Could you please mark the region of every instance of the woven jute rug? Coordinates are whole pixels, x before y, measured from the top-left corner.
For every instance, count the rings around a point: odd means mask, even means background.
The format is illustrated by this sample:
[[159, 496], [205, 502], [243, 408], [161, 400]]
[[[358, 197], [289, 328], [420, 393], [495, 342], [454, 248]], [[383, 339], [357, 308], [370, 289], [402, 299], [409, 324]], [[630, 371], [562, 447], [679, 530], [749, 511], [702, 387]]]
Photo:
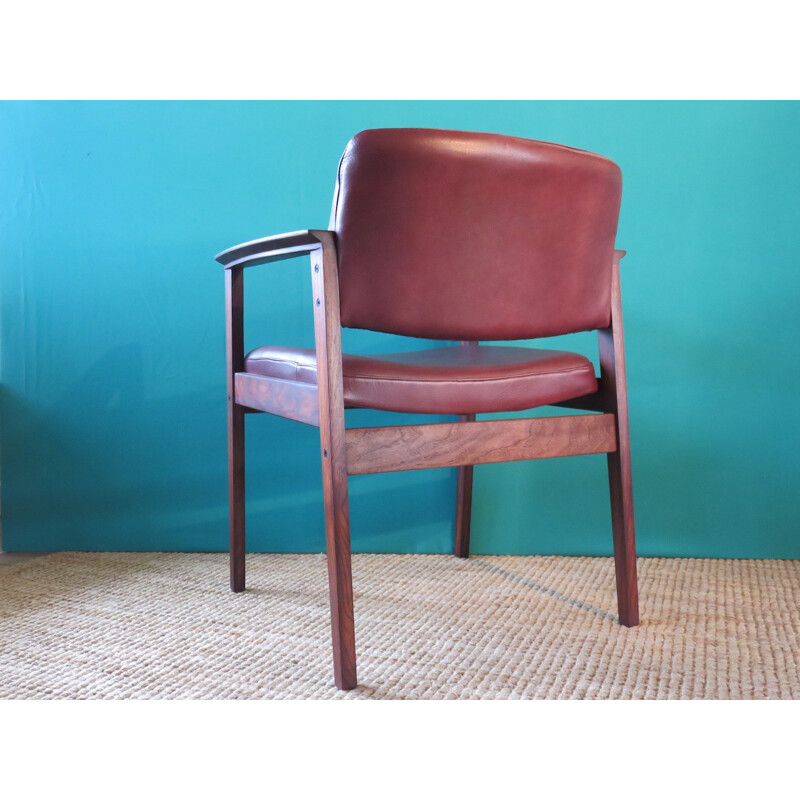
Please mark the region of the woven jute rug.
[[227, 588], [227, 557], [217, 554], [105, 554], [61, 553], [0, 569], [0, 698], [423, 698], [800, 698], [800, 562], [673, 559], [639, 559], [642, 624], [633, 630], [618, 626], [611, 558], [522, 557], [473, 557], [468, 560], [428, 555], [357, 555], [353, 558], [359, 689], [341, 693], [333, 687], [325, 559], [322, 555], [249, 555], [247, 592], [235, 596]]

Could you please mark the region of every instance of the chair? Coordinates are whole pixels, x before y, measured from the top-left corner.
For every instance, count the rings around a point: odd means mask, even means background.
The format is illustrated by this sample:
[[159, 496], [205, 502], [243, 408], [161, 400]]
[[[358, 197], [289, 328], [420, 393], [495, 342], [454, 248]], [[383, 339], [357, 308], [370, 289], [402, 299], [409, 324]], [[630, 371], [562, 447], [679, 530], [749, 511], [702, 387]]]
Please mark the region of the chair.
[[[625, 627], [638, 625], [637, 578], [619, 266], [624, 251], [614, 250], [621, 195], [621, 171], [603, 156], [555, 144], [491, 134], [423, 129], [381, 129], [363, 131], [350, 140], [339, 164], [330, 230], [304, 230], [247, 242], [218, 254], [226, 279], [231, 588], [235, 593], [245, 589], [244, 422], [247, 411], [267, 412], [319, 427], [324, 499], [335, 683], [342, 690], [357, 685], [347, 477], [358, 474], [440, 467], [458, 467], [454, 555], [468, 558], [473, 468], [476, 464], [607, 452], [619, 620]], [[262, 346], [245, 356], [243, 344], [243, 269], [309, 254], [312, 272], [315, 350]], [[447, 342], [442, 347], [369, 357], [341, 353], [342, 326]], [[598, 330], [600, 378], [587, 358], [575, 353], [478, 342], [505, 342], [585, 331]], [[347, 407], [456, 416], [453, 422], [345, 429]], [[550, 404], [593, 413], [542, 418], [476, 420], [477, 414], [523, 410]]]

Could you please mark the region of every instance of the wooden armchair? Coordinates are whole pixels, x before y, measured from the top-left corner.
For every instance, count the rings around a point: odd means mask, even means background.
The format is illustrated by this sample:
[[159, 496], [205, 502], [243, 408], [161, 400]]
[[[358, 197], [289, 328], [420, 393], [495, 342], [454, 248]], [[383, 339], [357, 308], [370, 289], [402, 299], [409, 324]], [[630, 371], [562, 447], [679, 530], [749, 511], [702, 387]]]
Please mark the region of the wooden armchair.
[[[244, 243], [218, 254], [226, 279], [231, 589], [245, 589], [244, 422], [247, 411], [267, 412], [319, 427], [323, 481], [335, 680], [341, 690], [357, 684], [348, 500], [348, 475], [438, 467], [458, 467], [455, 555], [468, 557], [473, 464], [607, 452], [619, 618], [626, 627], [638, 624], [636, 562], [619, 265], [624, 252], [614, 249], [621, 194], [621, 170], [607, 158], [564, 146], [498, 135], [419, 129], [367, 130], [352, 138], [340, 162], [330, 229], [298, 231]], [[316, 349], [260, 347], [245, 356], [243, 342], [243, 269], [305, 255], [311, 258]], [[342, 326], [461, 343], [430, 349], [371, 357], [342, 354]], [[601, 371], [599, 381], [589, 360], [577, 353], [477, 343], [536, 338], [597, 329]], [[458, 422], [345, 429], [345, 407], [454, 415]], [[593, 413], [549, 418], [477, 420], [476, 414], [522, 410], [549, 404]]]

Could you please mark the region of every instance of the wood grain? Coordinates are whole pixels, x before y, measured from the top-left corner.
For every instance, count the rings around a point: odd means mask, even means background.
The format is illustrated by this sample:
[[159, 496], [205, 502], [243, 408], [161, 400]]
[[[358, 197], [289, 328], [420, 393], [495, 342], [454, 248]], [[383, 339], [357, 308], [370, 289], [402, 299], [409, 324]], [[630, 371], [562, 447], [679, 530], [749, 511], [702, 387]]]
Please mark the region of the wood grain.
[[235, 375], [244, 368], [243, 302], [243, 272], [235, 268], [225, 271], [227, 391], [229, 502], [230, 586], [233, 592], [242, 592], [245, 587], [245, 417], [243, 408], [235, 403]]
[[319, 402], [317, 385], [241, 372], [235, 375], [235, 401], [242, 406], [319, 427]]
[[355, 474], [446, 467], [608, 452], [616, 447], [615, 419], [612, 414], [543, 418], [481, 421], [350, 429], [346, 431], [348, 473]]
[[630, 627], [639, 624], [638, 592], [630, 443], [620, 279], [620, 260], [625, 252], [616, 250], [612, 275], [612, 292], [611, 327], [598, 331], [601, 373], [601, 389], [616, 414], [618, 436], [616, 449], [607, 456], [611, 506], [619, 619], [621, 624]]
[[340, 689], [353, 689], [357, 684], [353, 605], [348, 490], [348, 476], [346, 466], [346, 452], [337, 256], [333, 236], [323, 236], [322, 247], [312, 253], [311, 261], [318, 382], [320, 437], [332, 632], [335, 682]]

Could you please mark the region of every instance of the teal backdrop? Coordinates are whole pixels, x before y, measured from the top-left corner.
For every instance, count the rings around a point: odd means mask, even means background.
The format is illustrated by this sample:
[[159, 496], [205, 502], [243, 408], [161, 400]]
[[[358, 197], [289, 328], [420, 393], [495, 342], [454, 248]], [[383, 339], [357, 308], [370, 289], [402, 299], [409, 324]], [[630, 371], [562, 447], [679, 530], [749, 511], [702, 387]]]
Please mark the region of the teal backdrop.
[[[0, 221], [2, 233], [2, 537], [6, 550], [225, 550], [227, 538], [223, 275], [212, 256], [234, 243], [282, 231], [327, 226], [338, 157], [352, 134], [369, 127], [414, 126], [482, 130], [563, 143], [605, 154], [622, 166], [625, 190], [617, 245], [628, 251], [622, 269], [639, 550], [642, 555], [800, 558], [798, 515], [800, 351], [800, 103], [782, 102], [9, 102], [0, 104]], [[612, 551], [604, 456], [477, 467], [475, 483], [473, 548], [476, 553], [606, 554]], [[248, 419], [248, 542], [254, 551], [322, 551], [324, 542], [317, 430], [262, 415]], [[448, 552], [453, 544], [454, 469], [357, 477], [351, 480], [352, 539], [355, 551]], [[308, 259], [248, 270], [246, 344], [313, 344]], [[370, 354], [397, 348], [394, 337], [346, 330], [345, 347]], [[594, 334], [556, 340], [596, 358]], [[349, 412], [349, 424], [387, 424], [392, 414]]]

